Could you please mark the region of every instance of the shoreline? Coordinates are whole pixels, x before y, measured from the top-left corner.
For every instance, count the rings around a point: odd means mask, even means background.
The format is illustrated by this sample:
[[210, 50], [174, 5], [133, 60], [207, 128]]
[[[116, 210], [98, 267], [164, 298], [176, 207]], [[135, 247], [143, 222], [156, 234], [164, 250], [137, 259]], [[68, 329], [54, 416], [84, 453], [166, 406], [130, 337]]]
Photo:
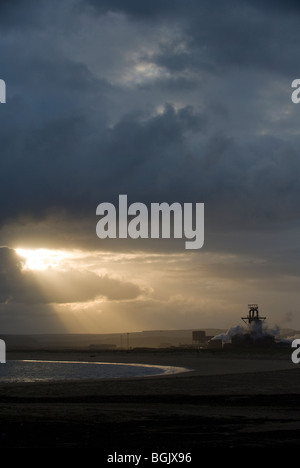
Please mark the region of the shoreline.
[[98, 352], [92, 354], [80, 351], [32, 351], [10, 353], [7, 360], [18, 359], [33, 359], [68, 362], [73, 361], [94, 363], [98, 362], [122, 364], [138, 364], [148, 366], [179, 367], [184, 372], [155, 374], [155, 375], [108, 378], [99, 378], [29, 382], [0, 382], [0, 397], [9, 391], [12, 395], [21, 397], [28, 392], [37, 397], [52, 393], [53, 397], [77, 395], [81, 393], [86, 396], [97, 392], [117, 395], [122, 394], [132, 395], [155, 394], [163, 394], [202, 395], [206, 394], [215, 395], [243, 392], [247, 394], [268, 393], [300, 393], [300, 381], [297, 377], [300, 367], [292, 363], [289, 354], [284, 353], [276, 356], [263, 353], [248, 355], [229, 353], [204, 353], [175, 351], [171, 353], [163, 351], [115, 352]]
[[[18, 384], [0, 383], [0, 447], [45, 447], [98, 448], [103, 456], [115, 451], [134, 450], [139, 447], [145, 451], [183, 451], [198, 454], [205, 448], [296, 447], [300, 446], [300, 366], [293, 365], [288, 356], [245, 357], [214, 353], [206, 354], [188, 353], [141, 352], [119, 354], [116, 361], [116, 353], [92, 353], [90, 359], [112, 362], [138, 361], [143, 364], [189, 364], [193, 371], [176, 374], [141, 377], [76, 381], [25, 383]], [[51, 353], [51, 357], [70, 359], [75, 357], [86, 361], [87, 353]], [[39, 358], [49, 358], [49, 352], [40, 353]]]
[[130, 364], [135, 365], [170, 367], [180, 368], [196, 375], [216, 375], [279, 370], [297, 368], [297, 365], [292, 363], [290, 350], [285, 349], [278, 352], [260, 351], [252, 350], [243, 353], [239, 352], [216, 352], [205, 350], [172, 350], [172, 352], [158, 349], [154, 351], [150, 349], [149, 350], [113, 351], [98, 351], [92, 352], [84, 350], [70, 350], [64, 351], [46, 350], [12, 351], [7, 354], [7, 361], [14, 360], [66, 361], [94, 363]]
[[[17, 359], [8, 359], [5, 364], [12, 363], [21, 363], [32, 364], [40, 363], [64, 365], [72, 364], [76, 366], [79, 372], [78, 377], [67, 377], [58, 371], [64, 368], [55, 366], [52, 370], [48, 367], [47, 372], [47, 377], [43, 377], [36, 367], [32, 369], [32, 378], [27, 377], [30, 367], [24, 375], [20, 369], [20, 374], [14, 380], [12, 371], [13, 367], [8, 375], [0, 372], [0, 386], [5, 383], [18, 384], [28, 382], [32, 383], [47, 382], [51, 382], [82, 381], [120, 379], [124, 378], [128, 379], [131, 378], [154, 377], [160, 376], [175, 375], [191, 371], [192, 369], [177, 366], [126, 362], [122, 362], [90, 360], [79, 359], [75, 360], [69, 358], [61, 359], [21, 359], [19, 355]], [[125, 375], [114, 375], [113, 371], [110, 376], [105, 376], [105, 365], [112, 366], [117, 366], [118, 368], [127, 367], [137, 369], [136, 375]], [[104, 376], [100, 375], [94, 377], [80, 376], [80, 364], [90, 366], [97, 370], [97, 365], [104, 366]], [[56, 371], [62, 376], [60, 377], [54, 375]], [[77, 373], [73, 366], [73, 372]], [[3, 369], [0, 366], [0, 371]], [[139, 372], [138, 368], [141, 368]], [[17, 370], [19, 369], [18, 365]]]

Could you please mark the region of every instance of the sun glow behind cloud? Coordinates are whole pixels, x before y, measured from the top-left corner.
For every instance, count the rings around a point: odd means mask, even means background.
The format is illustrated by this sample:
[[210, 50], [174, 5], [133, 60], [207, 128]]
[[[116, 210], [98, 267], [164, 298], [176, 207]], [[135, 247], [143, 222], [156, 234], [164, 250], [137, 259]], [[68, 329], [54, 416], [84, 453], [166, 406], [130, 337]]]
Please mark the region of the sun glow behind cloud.
[[[268, 269], [268, 264], [260, 257], [247, 256], [210, 252], [202, 252], [201, 257], [196, 253], [185, 253], [122, 252], [69, 249], [28, 248], [24, 246], [12, 249], [24, 260], [22, 266], [7, 246], [2, 248], [2, 258], [3, 274], [7, 276], [7, 280], [2, 286], [4, 297], [10, 299], [5, 306], [18, 311], [21, 303], [34, 317], [35, 326], [42, 332], [62, 326], [64, 330], [74, 333], [89, 332], [113, 333], [157, 328], [157, 322], [165, 329], [189, 327], [195, 328], [203, 324], [212, 328], [217, 320], [221, 327], [227, 326], [228, 317], [233, 320], [240, 316], [241, 305], [255, 294], [255, 299], [262, 304], [266, 301], [268, 283], [264, 282], [262, 277], [257, 277], [257, 268]], [[251, 279], [239, 290], [240, 279], [246, 270]], [[233, 288], [236, 292], [234, 300], [227, 306], [225, 299]], [[51, 321], [44, 326], [44, 310]], [[282, 282], [282, 278], [273, 275], [273, 280]]]
[[41, 248], [42, 249], [31, 249], [15, 248], [18, 255], [25, 259], [25, 268], [31, 270], [45, 270], [50, 268], [55, 269], [62, 267], [63, 263], [68, 259], [72, 257], [72, 254], [68, 252], [59, 250], [53, 250]]

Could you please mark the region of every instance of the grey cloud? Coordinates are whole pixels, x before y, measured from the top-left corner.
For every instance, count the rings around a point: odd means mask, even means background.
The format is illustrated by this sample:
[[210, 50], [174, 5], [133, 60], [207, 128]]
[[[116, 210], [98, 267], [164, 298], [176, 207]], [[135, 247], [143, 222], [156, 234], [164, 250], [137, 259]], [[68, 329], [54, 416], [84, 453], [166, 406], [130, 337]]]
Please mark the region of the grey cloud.
[[39, 271], [38, 277], [30, 270], [24, 269], [25, 261], [13, 249], [6, 247], [0, 247], [0, 303], [5, 304], [44, 304], [63, 303], [91, 301], [98, 297], [102, 296], [110, 300], [131, 300], [137, 298], [142, 292], [139, 287], [133, 283], [111, 278], [107, 275], [99, 276], [93, 272], [69, 270], [65, 271], [52, 271], [51, 269], [43, 271]]
[[58, 303], [81, 302], [90, 301], [102, 296], [111, 301], [116, 300], [129, 300], [136, 299], [142, 292], [139, 287], [133, 283], [111, 278], [107, 275], [99, 276], [93, 272], [85, 271], [79, 271], [72, 270], [63, 272], [57, 271], [53, 272], [49, 271], [39, 273], [39, 281], [46, 284], [57, 284], [62, 286], [51, 291], [44, 293], [46, 299], [45, 303]]
[[138, 0], [130, 0], [125, 2], [121, 0], [99, 0], [101, 1], [93, 0], [89, 0], [86, 2], [82, 2], [83, 8], [87, 4], [93, 7], [95, 12], [99, 14], [104, 14], [110, 11], [117, 12], [122, 12], [134, 17], [140, 18], [146, 20], [154, 18], [165, 14], [169, 16], [174, 10], [176, 11], [178, 7], [181, 9], [180, 0], [165, 0], [163, 3], [159, 0], [154, 0], [150, 2], [142, 2]]
[[7, 29], [23, 27], [26, 25], [31, 27], [37, 25], [36, 17], [32, 13], [32, 9], [38, 8], [40, 4], [45, 2], [39, 2], [36, 0], [30, 0], [25, 2], [21, 0], [13, 0], [9, 1], [5, 0], [0, 0], [0, 23], [2, 28], [9, 28]]
[[[95, 222], [95, 207], [102, 201], [117, 202], [118, 193], [127, 193], [131, 201], [177, 201], [204, 202], [206, 206], [206, 230], [277, 229], [284, 223], [296, 223], [299, 194], [298, 174], [300, 169], [297, 156], [299, 145], [297, 135], [290, 138], [289, 128], [295, 129], [296, 108], [285, 120], [270, 125], [266, 136], [257, 136], [285, 99], [290, 101], [288, 81], [286, 94], [278, 107], [271, 108], [270, 99], [277, 103], [277, 95], [265, 95], [264, 80], [273, 78], [265, 70], [273, 71], [275, 83], [288, 70], [295, 69], [294, 54], [285, 51], [297, 49], [298, 28], [291, 13], [296, 4], [289, 1], [285, 9], [278, 1], [275, 8], [268, 12], [268, 2], [219, 2], [218, 8], [212, 8], [211, 2], [156, 1], [152, 2], [90, 1], [85, 3], [67, 2], [64, 9], [58, 4], [46, 7], [54, 13], [48, 17], [48, 27], [38, 36], [28, 30], [15, 34], [11, 25], [12, 40], [5, 46], [4, 40], [0, 51], [7, 77], [9, 99], [7, 105], [1, 107], [0, 126], [1, 153], [0, 170], [1, 202], [0, 220], [2, 228], [13, 219], [26, 216], [41, 221], [49, 215], [65, 216], [65, 226], [68, 219]], [[116, 11], [130, 15], [129, 25], [144, 17], [157, 22], [163, 20], [168, 33], [176, 23], [178, 35], [168, 34], [147, 50], [136, 49], [137, 57], [165, 68], [172, 72], [169, 77], [159, 75], [148, 82], [129, 86], [110, 82], [96, 75], [83, 60], [77, 61], [66, 54], [64, 46], [68, 41], [72, 22], [76, 24], [81, 14], [97, 22], [97, 13]], [[28, 2], [28, 12], [41, 25], [45, 18], [45, 3]], [[2, 1], [0, 9], [12, 18], [21, 18], [23, 8], [20, 2], [14, 2], [15, 10]], [[90, 51], [97, 62], [97, 47], [106, 50], [105, 38]], [[116, 43], [126, 55], [126, 44], [116, 30]], [[239, 73], [243, 66], [251, 70], [251, 77]], [[20, 53], [22, 40], [28, 46], [27, 54]], [[220, 72], [219, 66], [229, 65], [224, 76]], [[270, 115], [265, 114], [266, 102], [270, 107]], [[90, 5], [90, 9], [80, 9], [75, 6]], [[214, 75], [207, 79], [207, 71], [214, 71]], [[64, 21], [68, 32], [62, 35]], [[283, 124], [286, 133], [280, 133]], [[52, 32], [59, 31], [58, 38]]]
[[[230, 70], [238, 68], [265, 70], [285, 75], [289, 75], [294, 69], [295, 60], [297, 60], [297, 46], [300, 36], [295, 15], [299, 8], [295, 2], [257, 2], [232, 0], [228, 2], [214, 2], [214, 8], [208, 0], [184, 2], [180, 0], [163, 2], [113, 1], [99, 1], [90, 0], [86, 3], [93, 6], [93, 11], [103, 14], [109, 11], [125, 13], [136, 20], [150, 21], [164, 21], [168, 24], [181, 24], [181, 37], [175, 41], [166, 39], [160, 46], [160, 52], [144, 56], [144, 60], [166, 67], [174, 74], [184, 70], [194, 70], [216, 74], [225, 73]], [[177, 48], [180, 43], [184, 45], [184, 49]]]
[[222, 229], [269, 227], [276, 228], [284, 222], [294, 222], [298, 220], [297, 211], [300, 188], [297, 175], [300, 170], [296, 146], [276, 138], [256, 137], [250, 142], [238, 142], [233, 138], [211, 130], [209, 113], [203, 114], [190, 107], [186, 107], [177, 111], [168, 104], [162, 114], [142, 119], [136, 115], [124, 117], [111, 129], [99, 129], [99, 134], [89, 134], [90, 124], [84, 116], [76, 116], [51, 122], [25, 136], [23, 143], [16, 142], [13, 133], [7, 140], [2, 159], [0, 180], [2, 193], [1, 206], [2, 224], [12, 217], [29, 214], [40, 218], [59, 210], [71, 218], [75, 215], [90, 218], [95, 215], [96, 206], [103, 201], [117, 202], [118, 193], [127, 193], [130, 201], [152, 202], [159, 201], [203, 202], [207, 204], [207, 227]]

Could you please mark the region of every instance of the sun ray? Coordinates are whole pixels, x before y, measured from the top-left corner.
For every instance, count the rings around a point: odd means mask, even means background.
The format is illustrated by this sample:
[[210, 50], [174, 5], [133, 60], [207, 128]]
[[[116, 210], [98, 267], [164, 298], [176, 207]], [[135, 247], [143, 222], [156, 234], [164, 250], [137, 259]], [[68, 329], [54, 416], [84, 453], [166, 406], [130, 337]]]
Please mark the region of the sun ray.
[[72, 255], [68, 252], [59, 250], [52, 250], [43, 248], [37, 249], [33, 249], [15, 248], [17, 254], [21, 256], [25, 261], [25, 268], [32, 270], [45, 270], [50, 268], [55, 269], [59, 268], [63, 263], [66, 260]]

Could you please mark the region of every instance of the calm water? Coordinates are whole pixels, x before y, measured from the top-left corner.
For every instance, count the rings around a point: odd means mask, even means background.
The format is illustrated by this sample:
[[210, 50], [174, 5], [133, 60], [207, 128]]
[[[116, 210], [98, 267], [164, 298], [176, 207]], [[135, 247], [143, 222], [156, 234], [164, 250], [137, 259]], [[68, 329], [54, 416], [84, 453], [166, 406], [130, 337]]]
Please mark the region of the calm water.
[[49, 381], [61, 380], [84, 379], [95, 379], [150, 376], [183, 372], [187, 369], [177, 367], [131, 364], [108, 363], [98, 362], [59, 361], [23, 360], [12, 360], [5, 363], [0, 364], [0, 382], [26, 382]]

